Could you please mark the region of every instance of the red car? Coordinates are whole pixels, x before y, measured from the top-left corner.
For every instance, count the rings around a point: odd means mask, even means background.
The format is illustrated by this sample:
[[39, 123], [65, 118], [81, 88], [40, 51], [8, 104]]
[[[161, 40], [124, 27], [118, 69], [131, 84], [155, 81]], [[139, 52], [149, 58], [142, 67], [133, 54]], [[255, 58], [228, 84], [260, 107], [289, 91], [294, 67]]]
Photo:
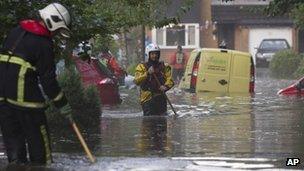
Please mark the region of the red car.
[[302, 77], [302, 78], [298, 80], [298, 81], [291, 85], [278, 91], [278, 93], [276, 94], [281, 95], [304, 95], [304, 77]]
[[99, 62], [99, 60], [95, 58], [91, 58], [89, 62], [88, 61], [84, 61], [77, 57], [72, 57], [75, 61], [76, 65], [77, 68], [80, 73], [84, 86], [92, 85], [96, 85], [97, 89], [99, 90], [101, 102], [103, 104], [111, 105], [120, 104], [121, 100], [118, 87], [118, 82], [114, 75], [108, 70], [106, 66]]

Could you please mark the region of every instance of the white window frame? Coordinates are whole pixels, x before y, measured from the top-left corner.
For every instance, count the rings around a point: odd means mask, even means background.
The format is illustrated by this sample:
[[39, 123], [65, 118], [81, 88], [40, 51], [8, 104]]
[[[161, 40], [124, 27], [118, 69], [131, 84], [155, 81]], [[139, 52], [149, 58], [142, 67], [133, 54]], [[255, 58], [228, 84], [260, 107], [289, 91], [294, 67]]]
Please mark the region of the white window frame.
[[[177, 25], [181, 26], [185, 26], [185, 45], [181, 46], [184, 48], [199, 48], [200, 41], [199, 43], [200, 37], [200, 28], [198, 23], [182, 23]], [[176, 49], [176, 46], [167, 46], [166, 42], [168, 41], [166, 40], [167, 34], [167, 28], [172, 26], [174, 25], [169, 25], [159, 29], [164, 29], [163, 34], [163, 42], [162, 44], [158, 44], [160, 48], [165, 49]], [[189, 26], [194, 26], [195, 28], [195, 45], [189, 45], [188, 42], [188, 35], [189, 31], [188, 31]], [[153, 43], [157, 43], [156, 38], [156, 28], [153, 28], [152, 31], [152, 41]]]

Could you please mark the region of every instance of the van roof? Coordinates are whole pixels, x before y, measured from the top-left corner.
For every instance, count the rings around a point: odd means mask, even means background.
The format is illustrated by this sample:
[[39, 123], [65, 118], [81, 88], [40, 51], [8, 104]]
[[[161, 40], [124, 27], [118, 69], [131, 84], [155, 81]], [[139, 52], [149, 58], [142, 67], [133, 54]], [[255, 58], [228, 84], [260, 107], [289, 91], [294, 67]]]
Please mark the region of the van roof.
[[227, 51], [229, 53], [239, 54], [242, 55], [251, 56], [250, 53], [247, 52], [243, 52], [235, 50], [228, 49], [214, 48], [203, 48], [199, 49], [196, 49], [191, 52], [200, 52], [198, 51], [203, 52], [201, 51], [206, 52], [216, 52]]

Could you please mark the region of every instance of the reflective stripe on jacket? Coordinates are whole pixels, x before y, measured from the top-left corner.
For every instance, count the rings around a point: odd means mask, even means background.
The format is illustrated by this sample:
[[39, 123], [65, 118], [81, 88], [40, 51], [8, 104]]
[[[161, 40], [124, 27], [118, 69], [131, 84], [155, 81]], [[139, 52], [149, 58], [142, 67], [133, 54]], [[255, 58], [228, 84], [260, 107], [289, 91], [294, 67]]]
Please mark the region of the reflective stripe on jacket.
[[[12, 99], [13, 98], [6, 98], [7, 102], [19, 106], [31, 108], [41, 108], [46, 107], [46, 104], [44, 103], [38, 103], [26, 101], [24, 99], [24, 89], [26, 74], [28, 70], [32, 70], [34, 71], [37, 69], [34, 67], [28, 62], [19, 57], [15, 56], [6, 55], [0, 54], [0, 63], [6, 63], [18, 65], [19, 71], [18, 71], [17, 90], [17, 94], [16, 98]], [[5, 100], [5, 98], [4, 97], [0, 97], [0, 100]]]
[[24, 29], [20, 27], [15, 27], [8, 35], [4, 42], [3, 47], [0, 53], [0, 104], [6, 103], [18, 108], [34, 109], [35, 108], [43, 108], [47, 107], [44, 96], [46, 95], [50, 100], [54, 101], [55, 107], [61, 107], [68, 103], [61, 90], [56, 79], [53, 46], [53, 42], [49, 37], [33, 33], [27, 31], [16, 47], [13, 53], [9, 53], [16, 40], [22, 31], [24, 33]]
[[[144, 63], [140, 63], [136, 68], [134, 82], [135, 84], [141, 86], [144, 84], [148, 81], [149, 75]], [[165, 65], [164, 70], [162, 75], [163, 77], [164, 82], [164, 86], [168, 87], [168, 89], [172, 88], [174, 86], [174, 82], [171, 75], [171, 67], [166, 64]], [[149, 100], [154, 96], [160, 95], [160, 92], [155, 93], [148, 89], [144, 89], [141, 87], [140, 94], [140, 100], [141, 104]]]

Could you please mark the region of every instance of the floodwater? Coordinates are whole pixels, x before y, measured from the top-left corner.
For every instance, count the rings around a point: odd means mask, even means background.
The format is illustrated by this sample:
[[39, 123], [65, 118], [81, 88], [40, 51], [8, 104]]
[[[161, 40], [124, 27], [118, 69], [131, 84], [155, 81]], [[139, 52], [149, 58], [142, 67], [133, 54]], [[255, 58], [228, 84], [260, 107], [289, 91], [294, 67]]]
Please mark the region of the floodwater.
[[[76, 138], [52, 136], [54, 162], [51, 166], [42, 169], [55, 171], [64, 170], [163, 170], [224, 170], [260, 169], [264, 170], [293, 169], [304, 169], [304, 165], [301, 164], [295, 167], [289, 167], [285, 166], [287, 158], [297, 157], [304, 163], [304, 99], [300, 97], [285, 97], [276, 95], [278, 90], [285, 87], [294, 82], [294, 80], [279, 80], [269, 77], [269, 69], [257, 69], [255, 95], [245, 94], [228, 94], [208, 93], [192, 94], [175, 89], [167, 93], [179, 116], [175, 117], [168, 105], [169, 117], [143, 117], [137, 99], [137, 95], [135, 89], [128, 93], [125, 89], [122, 94], [124, 101], [122, 105], [114, 107], [104, 107], [99, 130], [97, 133], [85, 133], [84, 135], [90, 148], [97, 159], [96, 164], [90, 164]], [[5, 165], [6, 158], [2, 155], [0, 164]]]

